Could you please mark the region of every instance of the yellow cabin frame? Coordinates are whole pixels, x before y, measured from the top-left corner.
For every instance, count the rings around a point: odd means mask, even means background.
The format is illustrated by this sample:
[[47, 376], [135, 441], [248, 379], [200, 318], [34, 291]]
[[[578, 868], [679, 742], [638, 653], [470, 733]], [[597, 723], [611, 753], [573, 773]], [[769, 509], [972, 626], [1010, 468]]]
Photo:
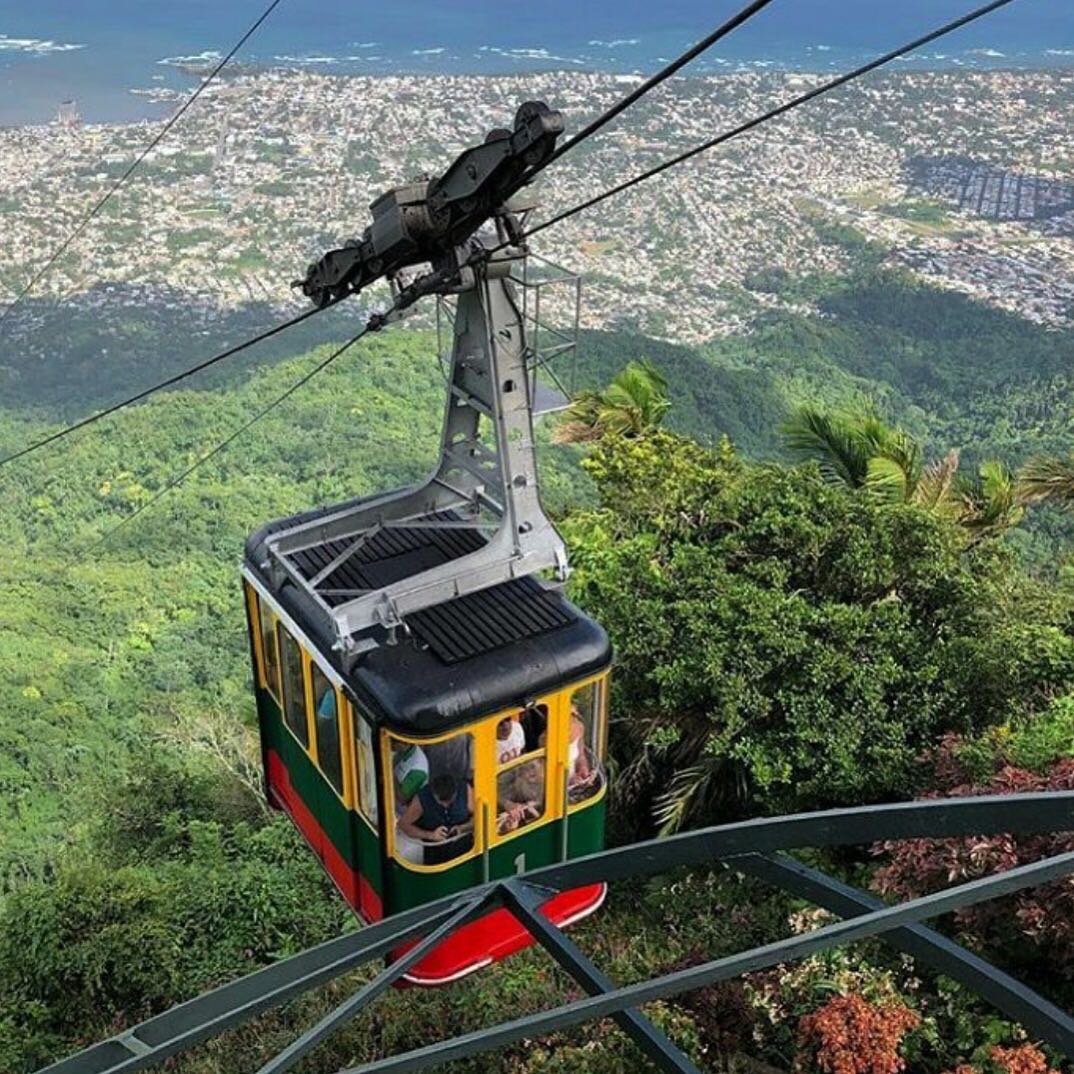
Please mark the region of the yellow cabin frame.
[[[598, 715], [600, 723], [597, 747], [598, 761], [603, 761], [607, 737], [607, 671], [603, 671], [533, 700], [532, 705], [548, 707], [546, 747], [539, 751], [532, 751], [501, 765], [496, 763], [496, 726], [503, 718], [513, 716], [526, 706], [513, 706], [438, 735], [418, 736], [386, 729], [382, 731], [380, 745], [382, 778], [381, 799], [389, 820], [385, 826], [388, 856], [408, 870], [421, 873], [443, 872], [501, 845], [597, 803], [608, 792], [606, 779], [596, 795], [569, 806], [566, 790], [571, 701], [577, 692], [595, 684], [600, 689]], [[472, 849], [448, 862], [434, 865], [417, 864], [407, 860], [396, 852], [396, 821], [392, 753], [393, 742], [427, 746], [445, 742], [466, 734], [472, 735], [474, 750], [474, 837]], [[545, 759], [545, 812], [540, 818], [514, 831], [499, 834], [492, 822], [498, 800], [497, 780], [501, 774], [543, 755]]]

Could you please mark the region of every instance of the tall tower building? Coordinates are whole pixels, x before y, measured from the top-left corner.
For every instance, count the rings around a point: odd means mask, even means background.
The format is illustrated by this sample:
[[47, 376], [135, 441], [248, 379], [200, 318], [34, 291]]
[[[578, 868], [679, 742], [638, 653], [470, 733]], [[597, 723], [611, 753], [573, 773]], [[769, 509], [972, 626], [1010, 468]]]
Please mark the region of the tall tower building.
[[57, 113], [56, 121], [59, 126], [66, 129], [72, 129], [78, 126], [80, 122], [80, 118], [77, 106], [77, 102], [73, 99], [69, 99], [60, 102]]

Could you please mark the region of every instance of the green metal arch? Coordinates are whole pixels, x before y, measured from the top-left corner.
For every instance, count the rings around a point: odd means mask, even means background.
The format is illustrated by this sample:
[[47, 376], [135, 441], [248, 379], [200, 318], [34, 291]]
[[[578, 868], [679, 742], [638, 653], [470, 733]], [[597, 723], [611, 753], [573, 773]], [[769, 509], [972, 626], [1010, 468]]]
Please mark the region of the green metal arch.
[[[1074, 1019], [998, 969], [919, 924], [931, 917], [1074, 873], [1074, 853], [1057, 856], [892, 907], [780, 855], [795, 848], [859, 844], [921, 837], [948, 838], [991, 832], [1036, 833], [1074, 830], [1074, 791], [1018, 795], [936, 799], [749, 820], [641, 843], [538, 869], [519, 878], [487, 884], [392, 917], [292, 957], [201, 996], [47, 1068], [48, 1074], [133, 1074], [389, 952], [402, 941], [424, 933], [427, 939], [262, 1068], [262, 1074], [281, 1074], [404, 972], [407, 965], [471, 916], [495, 905], [507, 906], [590, 994], [588, 999], [349, 1070], [344, 1074], [381, 1074], [432, 1069], [448, 1061], [492, 1050], [514, 1041], [604, 1017], [614, 1016], [662, 1070], [684, 1072], [696, 1069], [635, 1011], [639, 1005], [848, 942], [879, 934], [965, 984], [1068, 1057], [1074, 1059]], [[681, 866], [718, 863], [753, 874], [846, 915], [846, 919], [809, 933], [617, 990], [558, 929], [547, 925], [537, 912], [542, 901], [564, 889], [667, 871]]]

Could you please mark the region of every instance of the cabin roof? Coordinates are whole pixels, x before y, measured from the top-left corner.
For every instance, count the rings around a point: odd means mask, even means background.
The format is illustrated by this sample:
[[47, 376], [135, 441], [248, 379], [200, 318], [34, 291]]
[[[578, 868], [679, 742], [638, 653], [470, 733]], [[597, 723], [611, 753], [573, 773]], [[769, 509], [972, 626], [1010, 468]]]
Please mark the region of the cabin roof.
[[[246, 545], [246, 564], [286, 614], [293, 619], [376, 722], [413, 732], [436, 733], [529, 700], [606, 667], [612, 656], [606, 632], [555, 589], [532, 577], [517, 579], [422, 610], [407, 617], [408, 637], [400, 633], [396, 644], [382, 644], [361, 656], [348, 668], [342, 660], [326, 616], [304, 590], [289, 581], [276, 590], [266, 570], [266, 540], [271, 534], [340, 509], [336, 504], [270, 523], [251, 536]], [[483, 539], [476, 530], [401, 527], [380, 532], [328, 579], [339, 589], [378, 587], [476, 549]], [[307, 579], [314, 576], [342, 551], [345, 542], [327, 541], [291, 558]]]

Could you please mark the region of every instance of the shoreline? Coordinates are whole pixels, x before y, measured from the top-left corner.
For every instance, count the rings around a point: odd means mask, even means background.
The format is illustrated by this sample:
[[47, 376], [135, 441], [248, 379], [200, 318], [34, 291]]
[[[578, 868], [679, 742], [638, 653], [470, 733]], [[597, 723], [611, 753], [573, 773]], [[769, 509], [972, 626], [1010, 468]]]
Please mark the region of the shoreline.
[[[367, 71], [359, 70], [334, 70], [324, 63], [303, 65], [243, 62], [224, 69], [216, 78], [221, 85], [241, 80], [269, 77], [322, 78], [336, 80], [364, 80], [375, 82], [397, 79], [431, 82], [439, 80], [470, 79], [479, 81], [579, 75], [633, 82], [642, 80], [649, 73], [611, 68], [552, 65], [541, 67], [463, 71], [400, 69]], [[1074, 74], [1074, 49], [1069, 56], [1043, 58], [1035, 64], [937, 62], [929, 56], [884, 72], [880, 77], [959, 75], [967, 77], [1004, 74], [1014, 76]], [[727, 64], [674, 77], [675, 81], [715, 81], [745, 77], [827, 78], [839, 73], [837, 68], [758, 60]], [[96, 118], [79, 123], [83, 128], [129, 126], [160, 122], [189, 95], [190, 89], [158, 85], [136, 85], [121, 90], [125, 96], [144, 99], [146, 113], [136, 117]], [[0, 122], [0, 130], [31, 130], [56, 128], [55, 116], [45, 119]], [[206, 77], [213, 65], [174, 64], [172, 70], [190, 82]]]

